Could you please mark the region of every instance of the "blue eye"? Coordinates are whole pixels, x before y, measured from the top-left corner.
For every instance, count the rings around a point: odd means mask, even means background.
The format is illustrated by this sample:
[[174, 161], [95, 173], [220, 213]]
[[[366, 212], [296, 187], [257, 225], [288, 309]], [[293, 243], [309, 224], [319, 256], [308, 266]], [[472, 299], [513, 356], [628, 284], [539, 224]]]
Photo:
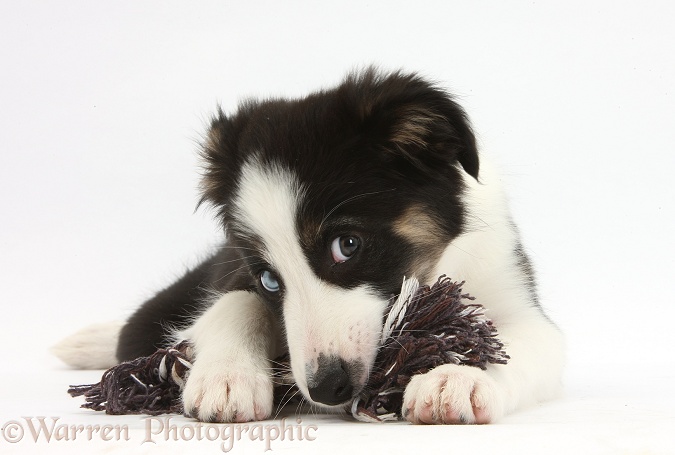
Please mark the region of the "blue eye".
[[276, 276], [276, 275], [268, 270], [263, 270], [260, 274], [260, 282], [264, 289], [272, 293], [277, 293], [280, 289], [280, 285]]

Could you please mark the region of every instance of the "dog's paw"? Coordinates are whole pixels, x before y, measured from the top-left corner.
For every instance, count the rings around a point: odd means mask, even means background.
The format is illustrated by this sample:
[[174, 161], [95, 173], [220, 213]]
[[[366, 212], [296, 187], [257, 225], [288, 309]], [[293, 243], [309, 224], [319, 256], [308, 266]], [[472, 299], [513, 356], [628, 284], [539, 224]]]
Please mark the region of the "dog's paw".
[[271, 414], [273, 407], [273, 382], [265, 370], [249, 366], [243, 366], [227, 362], [201, 362], [197, 361], [191, 369], [182, 393], [184, 414], [188, 417], [192, 417], [204, 422], [244, 422], [267, 419]]
[[492, 422], [503, 415], [503, 401], [498, 384], [484, 371], [474, 367], [455, 365], [449, 365], [440, 366], [424, 374], [414, 376], [406, 388], [404, 395], [402, 409], [403, 416], [411, 422], [429, 424], [483, 424]]

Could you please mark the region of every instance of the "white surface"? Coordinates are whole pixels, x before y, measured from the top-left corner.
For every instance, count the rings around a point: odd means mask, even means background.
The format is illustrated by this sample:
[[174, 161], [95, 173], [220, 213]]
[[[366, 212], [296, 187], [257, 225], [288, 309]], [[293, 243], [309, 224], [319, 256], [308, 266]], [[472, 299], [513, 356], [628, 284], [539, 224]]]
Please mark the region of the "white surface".
[[[45, 350], [65, 334], [94, 322], [120, 319], [203, 254], [218, 238], [216, 226], [205, 211], [194, 212], [197, 178], [196, 144], [217, 102], [230, 112], [247, 95], [297, 95], [338, 81], [347, 69], [374, 62], [386, 67], [418, 70], [453, 90], [470, 114], [484, 150], [502, 163], [517, 219], [536, 264], [546, 307], [568, 334], [569, 352], [565, 399], [511, 416], [496, 425], [468, 427], [424, 427], [356, 424], [333, 417], [302, 417], [305, 425], [317, 424], [316, 441], [273, 442], [274, 453], [288, 449], [369, 452], [419, 450], [484, 453], [667, 453], [673, 450], [675, 363], [670, 345], [675, 296], [674, 271], [675, 126], [675, 5], [671, 2], [422, 2], [335, 2], [329, 5], [314, 2], [21, 2], [0, 4], [0, 212], [1, 340], [5, 349], [0, 392], [0, 426], [26, 416], [56, 416], [65, 424], [129, 424], [131, 441], [8, 442], [0, 434], [0, 453], [113, 452], [117, 449], [139, 453], [192, 452], [192, 442], [143, 443], [143, 421], [137, 417], [111, 417], [82, 410], [63, 392], [68, 384], [95, 381], [101, 372], [66, 371]], [[264, 453], [264, 443], [236, 441], [234, 452]], [[218, 442], [201, 441], [205, 453], [221, 451]]]

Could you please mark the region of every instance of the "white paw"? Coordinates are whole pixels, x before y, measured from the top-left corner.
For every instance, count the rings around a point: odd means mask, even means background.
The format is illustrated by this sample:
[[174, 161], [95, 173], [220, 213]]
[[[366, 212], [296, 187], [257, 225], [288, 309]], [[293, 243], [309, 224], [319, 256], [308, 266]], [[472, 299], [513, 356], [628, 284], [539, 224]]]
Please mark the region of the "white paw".
[[193, 365], [182, 393], [184, 414], [189, 417], [193, 417], [205, 422], [245, 422], [266, 419], [271, 415], [273, 407], [273, 384], [271, 379], [264, 370], [250, 366], [242, 366], [235, 363], [219, 361], [213, 362], [197, 362]]
[[493, 422], [504, 414], [503, 401], [498, 384], [484, 371], [474, 367], [455, 365], [442, 365], [426, 373], [414, 376], [406, 388], [403, 401], [402, 410], [403, 416], [408, 420], [414, 423], [437, 424], [483, 424]]

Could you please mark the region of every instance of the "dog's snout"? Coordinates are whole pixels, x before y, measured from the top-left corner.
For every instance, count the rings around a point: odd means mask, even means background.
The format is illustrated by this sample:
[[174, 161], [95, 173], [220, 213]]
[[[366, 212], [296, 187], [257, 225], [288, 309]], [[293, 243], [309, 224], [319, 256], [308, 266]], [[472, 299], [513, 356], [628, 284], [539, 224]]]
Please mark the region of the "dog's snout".
[[310, 381], [308, 381], [308, 391], [310, 396], [313, 401], [327, 405], [336, 405], [347, 402], [352, 396], [354, 388], [351, 382], [346, 363], [336, 356], [329, 359], [320, 359], [318, 370], [312, 376]]

